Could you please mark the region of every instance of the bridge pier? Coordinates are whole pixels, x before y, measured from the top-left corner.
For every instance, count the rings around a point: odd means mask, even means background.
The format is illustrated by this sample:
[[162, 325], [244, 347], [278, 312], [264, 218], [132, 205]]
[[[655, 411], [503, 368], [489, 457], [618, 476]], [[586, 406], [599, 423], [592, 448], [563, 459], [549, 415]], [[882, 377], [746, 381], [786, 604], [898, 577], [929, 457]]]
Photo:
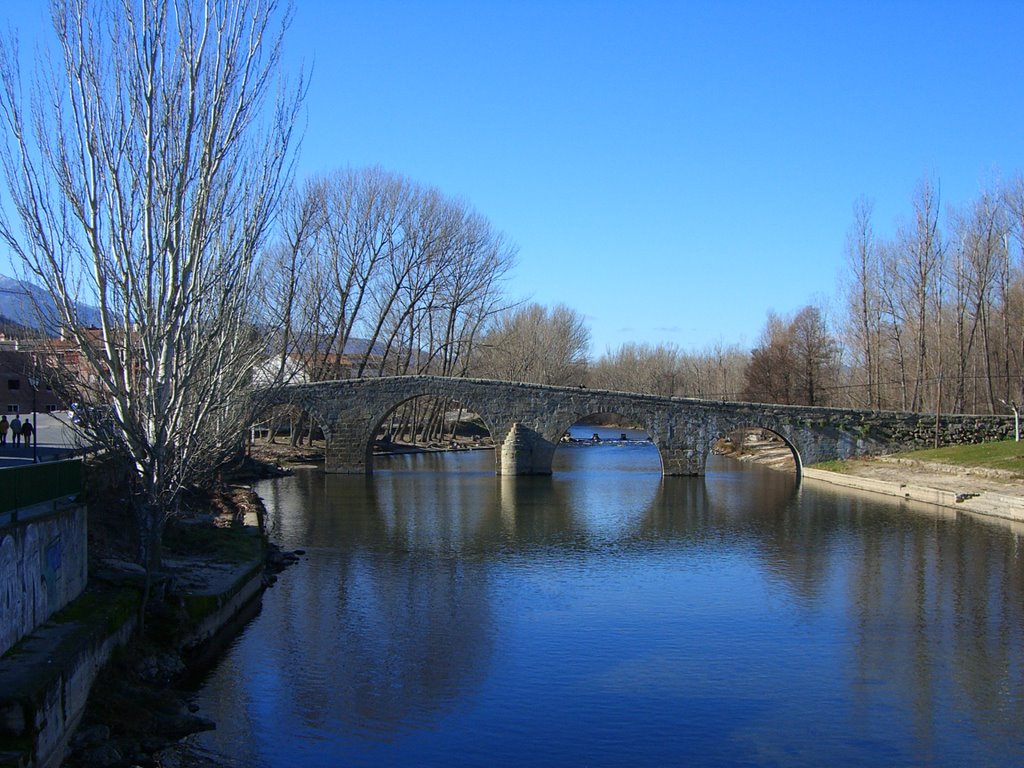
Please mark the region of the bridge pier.
[[500, 446], [500, 455], [498, 463], [498, 474], [505, 476], [530, 475], [552, 475], [552, 462], [556, 446], [536, 431], [517, 422], [514, 423]]
[[358, 421], [350, 419], [338, 419], [328, 428], [324, 428], [325, 438], [325, 459], [324, 472], [334, 474], [372, 474], [372, 444], [367, 440], [366, 431]]
[[701, 476], [705, 474], [707, 451], [693, 447], [659, 447], [662, 463], [662, 475], [667, 476]]

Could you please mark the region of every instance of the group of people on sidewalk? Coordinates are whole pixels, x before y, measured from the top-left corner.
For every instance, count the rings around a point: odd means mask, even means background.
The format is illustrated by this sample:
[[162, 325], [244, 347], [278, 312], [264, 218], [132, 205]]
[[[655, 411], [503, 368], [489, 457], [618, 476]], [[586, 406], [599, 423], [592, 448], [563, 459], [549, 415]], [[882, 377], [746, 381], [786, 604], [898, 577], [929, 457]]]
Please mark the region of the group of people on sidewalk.
[[23, 423], [17, 413], [12, 420], [8, 421], [6, 415], [0, 416], [0, 447], [6, 447], [8, 432], [12, 434], [12, 441], [14, 446], [19, 446], [23, 437], [24, 439], [26, 448], [32, 444], [33, 434], [33, 427], [32, 422], [26, 419]]

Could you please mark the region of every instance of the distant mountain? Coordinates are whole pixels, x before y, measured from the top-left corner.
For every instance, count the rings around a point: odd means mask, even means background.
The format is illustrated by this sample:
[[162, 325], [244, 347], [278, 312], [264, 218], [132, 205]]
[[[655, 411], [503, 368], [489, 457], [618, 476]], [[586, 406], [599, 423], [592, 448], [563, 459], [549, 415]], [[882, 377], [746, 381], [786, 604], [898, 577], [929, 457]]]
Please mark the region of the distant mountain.
[[371, 346], [370, 340], [358, 338], [349, 338], [345, 344], [344, 354], [355, 357], [359, 357], [368, 353], [372, 355], [381, 356], [386, 352], [386, 345], [382, 342], [378, 341]]
[[[36, 284], [0, 275], [0, 324], [25, 329], [29, 332], [37, 332], [41, 330], [49, 334], [56, 334], [59, 330], [60, 324], [47, 291]], [[99, 323], [99, 310], [95, 307], [81, 302], [78, 307], [82, 322], [86, 325], [94, 325]]]
[[[346, 343], [342, 354], [355, 358], [361, 357], [368, 353], [372, 356], [383, 356], [388, 346], [384, 342], [378, 341], [371, 345], [370, 340], [361, 338], [349, 338]], [[318, 344], [305, 334], [300, 334], [291, 338], [289, 348], [294, 353], [312, 355]], [[268, 349], [279, 349], [281, 345], [281, 336], [277, 333], [267, 335], [267, 341]], [[318, 354], [322, 354], [327, 351], [321, 345]]]
[[[0, 331], [11, 337], [28, 336], [44, 331], [47, 335], [56, 335], [61, 329], [48, 292], [36, 284], [0, 275]], [[372, 345], [368, 339], [350, 338], [346, 344], [344, 354], [356, 358], [361, 357], [369, 351], [370, 355], [381, 356], [386, 352], [386, 345], [379, 341]], [[95, 306], [79, 303], [78, 308], [80, 320], [87, 326], [99, 325], [99, 310]], [[294, 348], [307, 352], [313, 347], [308, 340], [293, 341]], [[272, 335], [267, 337], [268, 349], [272, 347]], [[45, 321], [40, 324], [40, 312]]]

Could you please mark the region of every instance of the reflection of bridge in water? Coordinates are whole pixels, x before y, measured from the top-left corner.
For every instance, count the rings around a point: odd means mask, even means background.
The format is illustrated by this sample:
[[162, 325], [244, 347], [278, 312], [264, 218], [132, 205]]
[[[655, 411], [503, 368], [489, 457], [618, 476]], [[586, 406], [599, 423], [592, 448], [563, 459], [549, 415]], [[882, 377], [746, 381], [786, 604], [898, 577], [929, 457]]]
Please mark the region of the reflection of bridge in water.
[[[623, 484], [606, 473], [578, 481], [507, 477], [496, 483], [452, 477], [438, 483], [435, 475], [452, 456], [420, 456], [429, 471], [384, 473], [374, 481], [302, 471], [265, 486], [270, 528], [291, 528], [318, 554], [275, 588], [273, 628], [284, 615], [289, 631], [260, 630], [286, 639], [269, 646], [277, 655], [248, 654], [262, 665], [269, 659], [280, 669], [306, 664], [298, 649], [330, 672], [283, 675], [273, 691], [275, 712], [300, 712], [306, 727], [330, 728], [337, 722], [355, 730], [368, 721], [385, 733], [399, 733], [416, 714], [439, 721], [458, 697], [479, 695], [501, 652], [501, 624], [518, 609], [565, 612], [566, 585], [527, 596], [502, 592], [511, 572], [530, 572], [574, 560], [617, 565], [599, 584], [620, 586], [641, 572], [645, 582], [674, 570], [680, 586], [699, 585], [695, 594], [681, 590], [671, 598], [704, 622], [719, 622], [727, 612], [715, 598], [694, 597], [721, 574], [726, 577], [737, 560], [767, 574], [767, 581], [744, 585], [771, 596], [765, 603], [796, 604], [802, 643], [810, 626], [842, 624], [836, 616], [849, 616], [833, 678], [866, 711], [909, 709], [931, 724], [952, 695], [957, 709], [1016, 746], [1022, 709], [1018, 654], [1024, 632], [1024, 561], [1015, 555], [1019, 536], [992, 534], [1015, 526], [961, 518], [941, 510], [904, 504], [899, 525], [892, 524], [893, 502], [819, 486], [799, 491], [794, 476], [746, 466], [744, 483], [713, 470], [708, 482], [647, 477]], [[246, 718], [231, 717], [237, 699], [224, 696], [217, 718], [229, 730], [245, 726]], [[561, 571], [586, 582], [587, 566]], [[922, 661], [935, 655], [949, 660], [950, 668]], [[631, 511], [608, 521], [607, 508]], [[231, 672], [232, 686], [247, 679]]]
[[410, 399], [422, 396], [447, 398], [475, 412], [488, 428], [496, 446], [496, 471], [503, 475], [551, 474], [555, 447], [571, 425], [596, 414], [615, 413], [644, 428], [658, 449], [664, 475], [704, 475], [706, 459], [715, 440], [741, 427], [757, 427], [777, 433], [793, 452], [798, 472], [802, 464], [932, 445], [937, 436], [942, 444], [1008, 437], [1013, 421], [1003, 416], [942, 415], [936, 428], [936, 414], [746, 403], [657, 396], [498, 381], [422, 376], [405, 376], [312, 383], [284, 387], [277, 402], [303, 407], [322, 426], [326, 442], [326, 472], [358, 474], [372, 472], [372, 445], [379, 426], [394, 409]]

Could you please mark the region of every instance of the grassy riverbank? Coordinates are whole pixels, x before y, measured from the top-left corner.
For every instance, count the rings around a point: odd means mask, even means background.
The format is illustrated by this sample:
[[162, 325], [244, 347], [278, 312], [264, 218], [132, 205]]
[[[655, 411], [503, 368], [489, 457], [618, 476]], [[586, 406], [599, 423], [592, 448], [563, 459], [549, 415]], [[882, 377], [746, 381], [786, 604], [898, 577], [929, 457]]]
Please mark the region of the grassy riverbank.
[[954, 465], [972, 468], [983, 468], [1009, 472], [1024, 477], [1024, 442], [1017, 442], [1013, 440], [1006, 440], [972, 445], [962, 445], [915, 451], [898, 454], [900, 458]]
[[961, 471], [966, 475], [987, 473], [991, 476], [1004, 476], [1008, 479], [1024, 479], [1024, 442], [1005, 440], [977, 444], [949, 446], [939, 448], [902, 452], [882, 457], [866, 457], [822, 462], [812, 466], [817, 469], [845, 474], [862, 474], [866, 467], [882, 464], [900, 464], [907, 467], [915, 465], [922, 466], [931, 465], [935, 468], [954, 473]]

